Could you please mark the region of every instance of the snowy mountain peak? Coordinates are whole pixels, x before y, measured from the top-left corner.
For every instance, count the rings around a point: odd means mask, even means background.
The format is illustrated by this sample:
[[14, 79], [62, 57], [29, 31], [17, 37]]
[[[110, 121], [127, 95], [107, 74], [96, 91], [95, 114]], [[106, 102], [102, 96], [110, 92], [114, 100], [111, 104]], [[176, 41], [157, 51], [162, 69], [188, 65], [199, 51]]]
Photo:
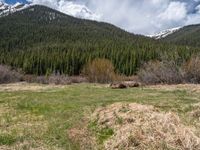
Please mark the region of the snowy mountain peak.
[[24, 6], [24, 4], [18, 2], [13, 5], [11, 5], [11, 8], [14, 8], [12, 9], [16, 8], [16, 9]]
[[12, 5], [10, 3], [10, 5], [1, 1], [0, 4], [0, 17], [8, 15], [14, 13], [14, 12], [22, 10], [30, 6], [30, 4], [26, 4], [20, 3], [18, 2]]
[[149, 35], [147, 36], [155, 39], [161, 39], [166, 37], [171, 34], [172, 34], [177, 31], [181, 29], [183, 27], [175, 27], [177, 28], [173, 28], [162, 31], [153, 35]]
[[[79, 4], [71, 1], [65, 1], [65, 3], [62, 2], [64, 1], [60, 1], [57, 6], [52, 6], [51, 8], [55, 9], [63, 13], [76, 17], [84, 19], [97, 20], [101, 19], [100, 18], [100, 15], [98, 15], [92, 12], [89, 8], [84, 5]], [[23, 10], [24, 9], [28, 7], [33, 5], [37, 5], [37, 3], [24, 4], [22, 3], [17, 2], [16, 4], [12, 5], [10, 5], [1, 1], [0, 2], [0, 17], [8, 15], [17, 11]]]
[[0, 1], [0, 11], [1, 11], [8, 8], [9, 5]]

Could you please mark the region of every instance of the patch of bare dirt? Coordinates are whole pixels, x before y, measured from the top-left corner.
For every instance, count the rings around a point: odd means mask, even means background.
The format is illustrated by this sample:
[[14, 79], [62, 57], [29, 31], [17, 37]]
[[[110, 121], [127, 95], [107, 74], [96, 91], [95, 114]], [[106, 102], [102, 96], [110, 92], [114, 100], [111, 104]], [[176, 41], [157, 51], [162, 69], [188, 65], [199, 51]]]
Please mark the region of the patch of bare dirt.
[[161, 112], [152, 106], [142, 105], [134, 103], [130, 104], [117, 103], [112, 105], [105, 107], [100, 108], [95, 111], [92, 116], [92, 119], [96, 120], [100, 128], [107, 127], [114, 129], [114, 134], [111, 138], [104, 142], [104, 146], [106, 150], [120, 150], [122, 149], [131, 150], [135, 149], [140, 150], [170, 149], [183, 150], [200, 150], [200, 138], [195, 133], [196, 129], [185, 125], [180, 121], [179, 116], [171, 112], [167, 113]]
[[86, 127], [87, 127], [87, 126], [83, 128], [73, 128], [69, 130], [68, 131], [69, 138], [74, 142], [79, 144], [80, 148], [84, 150], [95, 150], [97, 146], [95, 143], [95, 139], [90, 133]]
[[85, 118], [81, 120], [80, 119], [80, 124], [76, 126], [72, 127], [74, 128], [69, 129], [67, 133], [69, 138], [74, 144], [78, 144], [81, 150], [95, 150], [99, 149], [96, 147], [98, 147], [96, 141], [96, 139], [88, 128], [88, 126], [90, 119], [89, 120], [90, 115], [87, 115], [92, 113], [86, 109], [85, 112]]

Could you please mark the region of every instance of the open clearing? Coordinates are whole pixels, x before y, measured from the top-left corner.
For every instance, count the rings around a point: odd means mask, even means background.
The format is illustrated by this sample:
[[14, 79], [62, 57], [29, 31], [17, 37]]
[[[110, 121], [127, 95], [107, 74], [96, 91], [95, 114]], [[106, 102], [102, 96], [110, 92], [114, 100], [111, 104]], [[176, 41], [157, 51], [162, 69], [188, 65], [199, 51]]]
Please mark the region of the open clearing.
[[81, 149], [108, 149], [148, 149], [145, 146], [151, 143], [148, 148], [153, 149], [199, 149], [200, 125], [200, 85], [186, 85], [156, 86], [123, 89], [110, 89], [107, 85], [91, 84], [77, 84], [64, 86], [44, 85], [21, 83], [16, 84], [0, 85], [0, 150], [61, 150], [70, 149], [74, 150]]

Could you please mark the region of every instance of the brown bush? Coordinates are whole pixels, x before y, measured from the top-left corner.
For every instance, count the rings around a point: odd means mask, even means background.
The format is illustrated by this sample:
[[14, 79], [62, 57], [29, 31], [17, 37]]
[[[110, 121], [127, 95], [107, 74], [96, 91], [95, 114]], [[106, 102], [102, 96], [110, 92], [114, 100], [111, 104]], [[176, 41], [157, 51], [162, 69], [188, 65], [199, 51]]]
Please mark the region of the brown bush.
[[187, 62], [183, 65], [184, 75], [186, 82], [193, 83], [200, 83], [200, 57], [198, 56], [194, 56], [196, 57], [193, 57]]
[[87, 77], [90, 82], [101, 83], [108, 83], [112, 82], [118, 78], [116, 74], [115, 73], [113, 64], [108, 60], [106, 59], [96, 59], [91, 62], [90, 62], [84, 67], [83, 72], [84, 75], [87, 76]]
[[46, 76], [42, 76], [30, 75], [24, 75], [23, 80], [29, 83], [36, 83], [45, 84], [49, 84], [48, 78]]
[[87, 81], [84, 77], [80, 76], [74, 76], [60, 75], [52, 75], [48, 77], [48, 83], [51, 84], [59, 84], [61, 85], [75, 83], [80, 83], [87, 82]]
[[20, 74], [20, 73], [16, 71], [11, 69], [12, 68], [4, 65], [0, 65], [0, 84], [5, 83], [9, 83], [22, 81], [22, 74]]
[[24, 77], [24, 81], [31, 83], [49, 84], [64, 85], [74, 83], [78, 83], [87, 82], [86, 78], [85, 78], [81, 76], [73, 76], [61, 75], [57, 74], [53, 74], [49, 76], [42, 76], [26, 75]]
[[179, 66], [178, 67], [174, 61], [151, 61], [147, 63], [139, 70], [138, 74], [140, 81], [146, 84], [175, 84], [182, 83], [183, 81], [183, 75], [181, 70]]

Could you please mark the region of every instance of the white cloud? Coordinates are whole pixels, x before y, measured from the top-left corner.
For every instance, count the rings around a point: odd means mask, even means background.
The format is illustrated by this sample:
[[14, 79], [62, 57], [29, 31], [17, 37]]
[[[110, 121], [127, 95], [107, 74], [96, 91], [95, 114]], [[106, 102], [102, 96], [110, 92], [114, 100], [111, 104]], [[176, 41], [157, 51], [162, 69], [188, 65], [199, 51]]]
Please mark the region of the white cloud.
[[196, 12], [200, 14], [200, 5], [198, 5], [195, 9], [198, 11]]
[[187, 10], [186, 3], [183, 1], [161, 0], [122, 0], [124, 1], [118, 0], [88, 0], [89, 6], [94, 11], [102, 14], [102, 20], [113, 23], [129, 31], [135, 32], [136, 33], [147, 34], [151, 34], [167, 28], [175, 27], [183, 24], [183, 21], [187, 15]]
[[[200, 0], [72, 0], [31, 0], [33, 3], [46, 5], [71, 15], [109, 22], [129, 31], [136, 33], [145, 34], [150, 34], [169, 28], [177, 27], [178, 26], [182, 26], [194, 23], [200, 23]], [[81, 16], [84, 12], [85, 16]]]
[[160, 14], [158, 18], [162, 20], [175, 21], [179, 21], [183, 19], [187, 16], [186, 4], [185, 3], [177, 2], [171, 2], [168, 6], [166, 10]]
[[196, 8], [196, 13], [188, 15], [187, 18], [186, 23], [185, 21], [185, 25], [193, 24], [197, 24], [200, 23], [200, 6], [199, 4]]
[[165, 28], [174, 27], [174, 25], [176, 26], [180, 26], [184, 24], [184, 21], [187, 17], [187, 12], [186, 3], [180, 2], [171, 2], [163, 12], [161, 11], [159, 15], [155, 18], [154, 19], [154, 23], [155, 23], [154, 25], [161, 28], [161, 29]]

